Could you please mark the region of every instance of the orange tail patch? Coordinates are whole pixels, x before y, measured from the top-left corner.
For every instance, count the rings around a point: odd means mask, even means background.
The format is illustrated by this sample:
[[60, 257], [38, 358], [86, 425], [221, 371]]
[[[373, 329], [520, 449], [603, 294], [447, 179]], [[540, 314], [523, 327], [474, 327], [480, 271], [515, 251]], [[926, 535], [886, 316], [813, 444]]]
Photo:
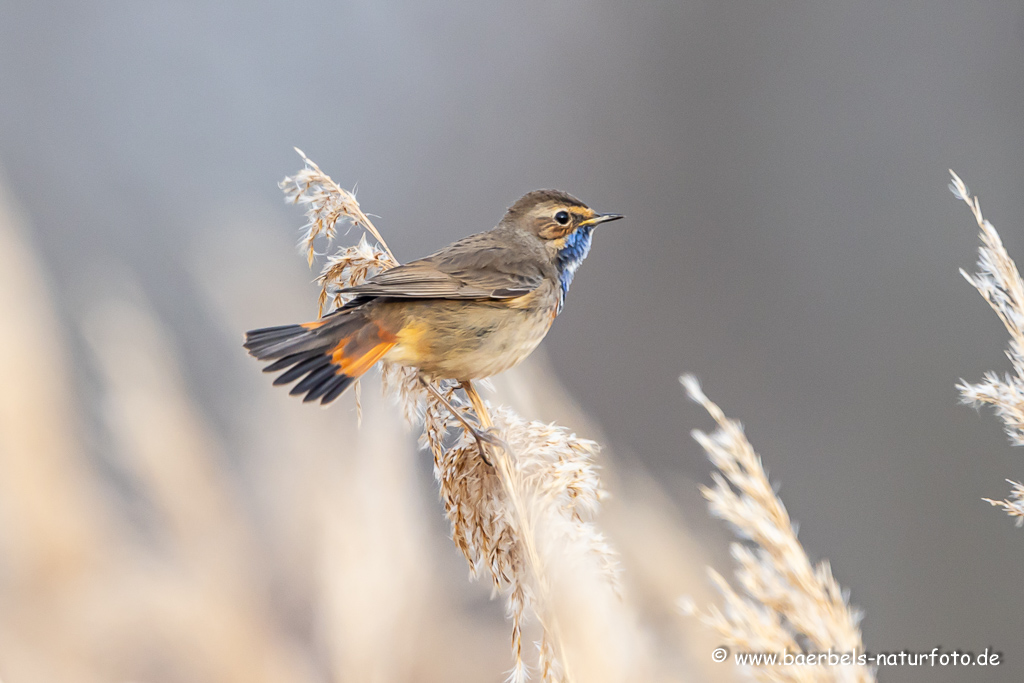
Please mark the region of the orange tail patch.
[[367, 371], [389, 351], [397, 343], [397, 336], [382, 328], [376, 321], [371, 321], [353, 334], [340, 340], [331, 352], [331, 364], [338, 366], [340, 372], [353, 377], [359, 377]]
[[319, 400], [324, 404], [334, 400], [387, 353], [397, 342], [397, 337], [378, 323], [358, 311], [337, 314], [311, 323], [256, 330], [247, 333], [245, 347], [260, 360], [276, 360], [265, 368], [264, 372], [282, 372], [273, 383], [278, 385], [300, 380], [289, 392], [293, 395], [304, 395], [304, 402]]

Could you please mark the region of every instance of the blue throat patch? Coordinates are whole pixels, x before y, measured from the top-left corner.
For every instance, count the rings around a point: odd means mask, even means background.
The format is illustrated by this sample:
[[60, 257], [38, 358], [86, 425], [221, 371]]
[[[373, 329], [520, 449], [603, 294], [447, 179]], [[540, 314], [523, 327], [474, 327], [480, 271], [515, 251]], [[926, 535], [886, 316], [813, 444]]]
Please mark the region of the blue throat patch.
[[564, 245], [557, 255], [557, 264], [561, 289], [559, 297], [558, 311], [561, 312], [565, 297], [573, 280], [576, 270], [589, 253], [592, 240], [592, 226], [582, 226], [566, 237]]

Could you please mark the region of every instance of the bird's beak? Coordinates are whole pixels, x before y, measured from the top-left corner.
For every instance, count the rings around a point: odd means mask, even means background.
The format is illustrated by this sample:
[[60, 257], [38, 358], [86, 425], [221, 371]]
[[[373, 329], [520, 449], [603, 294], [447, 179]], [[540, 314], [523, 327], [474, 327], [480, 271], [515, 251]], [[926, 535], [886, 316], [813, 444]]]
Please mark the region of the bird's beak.
[[581, 226], [595, 226], [599, 224], [617, 220], [624, 218], [624, 215], [618, 214], [610, 214], [598, 214], [591, 218], [585, 220], [580, 223]]

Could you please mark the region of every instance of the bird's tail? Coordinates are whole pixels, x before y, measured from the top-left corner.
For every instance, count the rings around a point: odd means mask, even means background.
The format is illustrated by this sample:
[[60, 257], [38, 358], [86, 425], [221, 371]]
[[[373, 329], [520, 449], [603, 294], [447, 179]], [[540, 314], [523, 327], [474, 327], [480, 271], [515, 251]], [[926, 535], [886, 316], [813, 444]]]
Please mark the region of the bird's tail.
[[304, 403], [319, 400], [325, 405], [335, 399], [361, 375], [367, 371], [395, 345], [397, 337], [359, 309], [335, 312], [320, 320], [308, 323], [259, 329], [247, 332], [244, 347], [258, 360], [276, 361], [264, 368], [264, 372], [283, 372], [274, 381], [274, 385], [286, 384], [302, 378], [290, 391], [291, 395], [304, 395]]

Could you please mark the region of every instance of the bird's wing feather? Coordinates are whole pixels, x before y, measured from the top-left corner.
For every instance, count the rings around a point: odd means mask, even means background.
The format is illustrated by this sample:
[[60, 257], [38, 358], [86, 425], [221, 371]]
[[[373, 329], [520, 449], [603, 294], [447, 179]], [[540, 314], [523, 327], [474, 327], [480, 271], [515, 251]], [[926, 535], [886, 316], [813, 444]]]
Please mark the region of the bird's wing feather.
[[488, 234], [484, 233], [460, 241], [431, 256], [389, 269], [360, 285], [345, 289], [344, 293], [375, 297], [464, 299], [506, 299], [521, 296], [535, 290], [543, 280], [544, 275], [537, 263], [536, 257], [512, 245], [495, 244], [493, 240], [482, 239]]

